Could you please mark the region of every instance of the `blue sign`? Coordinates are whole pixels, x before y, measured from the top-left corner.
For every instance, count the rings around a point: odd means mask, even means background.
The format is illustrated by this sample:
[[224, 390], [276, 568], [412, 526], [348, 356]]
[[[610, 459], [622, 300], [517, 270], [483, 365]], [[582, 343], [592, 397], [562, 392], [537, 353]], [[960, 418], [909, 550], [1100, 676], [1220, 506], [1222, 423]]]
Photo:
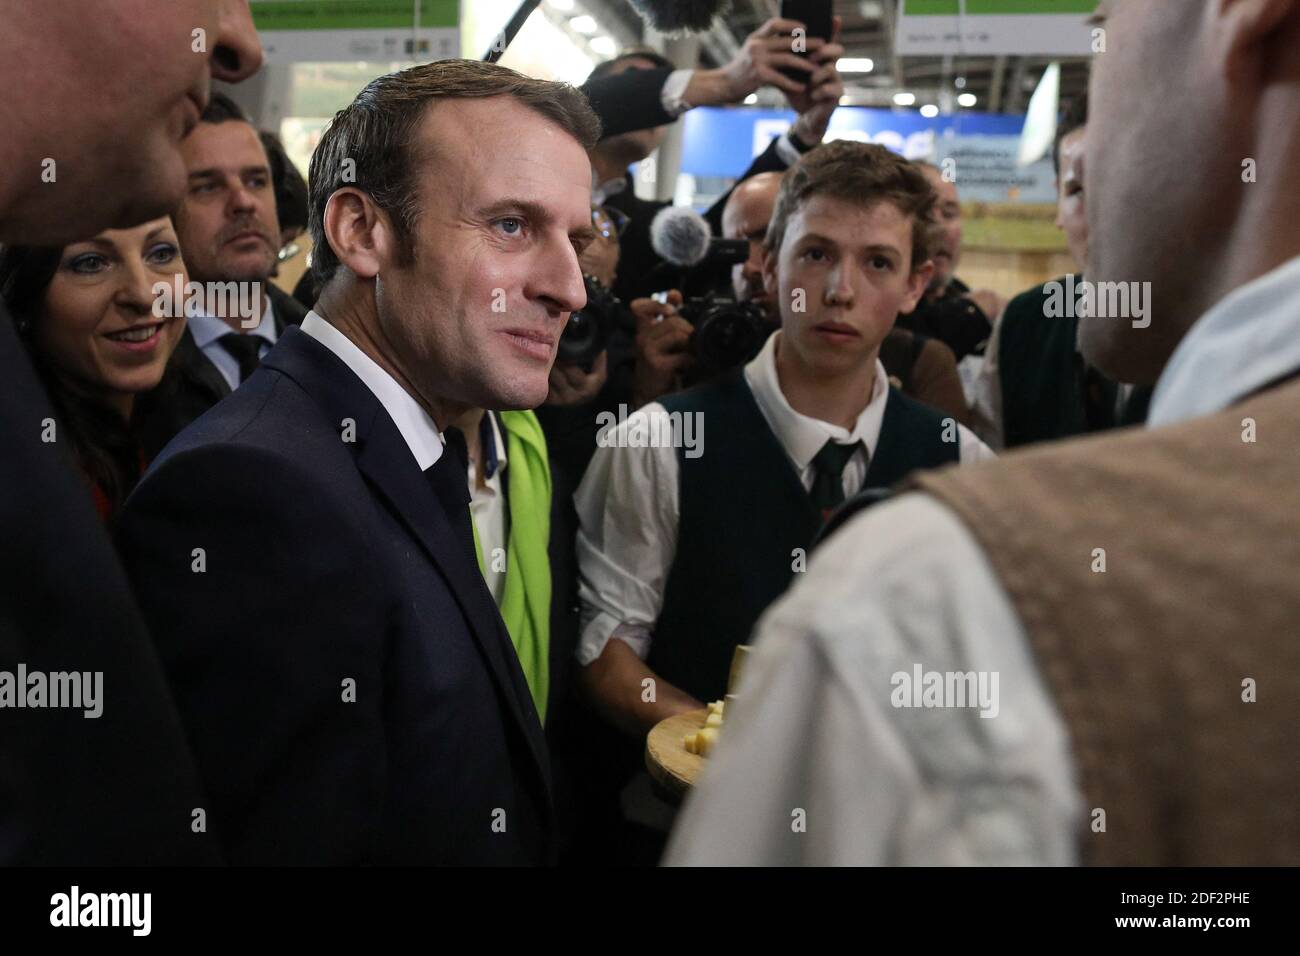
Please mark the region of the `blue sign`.
[[[939, 163], [948, 157], [957, 161], [957, 182], [965, 201], [1055, 202], [1054, 174], [1049, 160], [1018, 168], [1015, 155], [1024, 123], [1024, 116], [965, 112], [927, 119], [916, 112], [841, 106], [832, 116], [827, 139], [848, 139], [881, 144], [911, 159], [924, 159]], [[793, 125], [796, 114], [790, 110], [707, 107], [693, 110], [686, 114], [681, 172], [697, 176], [738, 178], [760, 152]]]

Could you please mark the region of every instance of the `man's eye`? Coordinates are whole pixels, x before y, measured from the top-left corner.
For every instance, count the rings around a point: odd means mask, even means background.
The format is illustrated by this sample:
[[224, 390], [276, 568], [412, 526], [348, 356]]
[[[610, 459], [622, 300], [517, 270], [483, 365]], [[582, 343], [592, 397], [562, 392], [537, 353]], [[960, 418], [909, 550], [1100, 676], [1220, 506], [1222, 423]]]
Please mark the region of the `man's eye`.
[[890, 271], [893, 267], [892, 261], [886, 257], [882, 256], [877, 256], [872, 258], [871, 265], [878, 270], [883, 271]]
[[505, 235], [514, 236], [521, 234], [524, 225], [521, 219], [513, 217], [497, 220], [496, 225]]
[[248, 188], [255, 190], [265, 189], [269, 185], [269, 181], [266, 177], [258, 176], [256, 177], [252, 177], [248, 182]]
[[818, 262], [824, 261], [826, 257], [823, 250], [816, 248], [805, 250], [803, 256], [807, 261]]
[[205, 182], [195, 185], [191, 191], [191, 193], [200, 195], [209, 194], [217, 190], [218, 186], [215, 182]]

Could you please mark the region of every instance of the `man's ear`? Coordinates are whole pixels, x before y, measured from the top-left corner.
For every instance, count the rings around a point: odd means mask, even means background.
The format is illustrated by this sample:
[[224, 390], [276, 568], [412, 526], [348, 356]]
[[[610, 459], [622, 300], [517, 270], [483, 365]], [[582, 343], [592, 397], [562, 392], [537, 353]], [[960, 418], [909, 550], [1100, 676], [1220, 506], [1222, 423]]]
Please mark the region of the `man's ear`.
[[935, 271], [933, 260], [927, 260], [909, 274], [907, 293], [900, 306], [899, 310], [900, 314], [909, 314], [914, 311], [929, 285]]
[[1267, 45], [1273, 38], [1272, 34], [1288, 17], [1300, 10], [1300, 0], [1214, 0], [1214, 46], [1226, 80], [1233, 85], [1259, 77], [1264, 61]]
[[353, 187], [344, 187], [333, 193], [328, 201], [323, 220], [325, 237], [340, 262], [360, 279], [371, 279], [378, 275], [382, 267], [392, 261], [394, 248], [393, 230], [386, 213], [377, 207], [369, 195]]

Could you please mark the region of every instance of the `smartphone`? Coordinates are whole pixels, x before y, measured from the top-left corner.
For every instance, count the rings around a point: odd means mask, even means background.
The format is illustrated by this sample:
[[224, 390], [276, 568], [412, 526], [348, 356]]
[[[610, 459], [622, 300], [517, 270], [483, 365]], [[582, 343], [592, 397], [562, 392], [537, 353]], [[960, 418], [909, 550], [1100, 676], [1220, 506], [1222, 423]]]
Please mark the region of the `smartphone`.
[[[818, 38], [829, 41], [833, 31], [833, 0], [782, 0], [780, 8], [780, 17], [801, 22], [805, 25], [807, 38]], [[782, 68], [781, 72], [795, 81], [806, 84], [809, 74], [792, 68]], [[808, 54], [806, 50], [797, 54], [806, 58]]]

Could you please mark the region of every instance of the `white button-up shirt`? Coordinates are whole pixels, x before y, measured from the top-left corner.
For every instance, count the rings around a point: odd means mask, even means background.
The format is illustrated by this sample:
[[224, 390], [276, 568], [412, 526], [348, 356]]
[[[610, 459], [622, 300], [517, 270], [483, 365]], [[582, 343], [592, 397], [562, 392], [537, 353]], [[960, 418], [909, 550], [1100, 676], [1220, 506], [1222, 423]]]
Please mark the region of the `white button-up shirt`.
[[269, 297], [264, 297], [264, 307], [259, 325], [249, 331], [233, 327], [224, 320], [204, 312], [197, 312], [187, 318], [188, 327], [196, 345], [227, 382], [232, 391], [241, 384], [238, 361], [219, 341], [224, 335], [233, 333], [251, 335], [259, 338], [259, 359], [263, 358], [276, 343], [278, 338], [273, 305]]
[[[653, 628], [661, 610], [667, 579], [675, 558], [680, 507], [678, 451], [664, 442], [655, 447], [619, 447], [629, 430], [647, 428], [649, 434], [670, 434], [668, 411], [658, 402], [641, 408], [611, 432], [606, 447], [597, 448], [574, 500], [581, 524], [577, 539], [583, 628], [577, 652], [579, 663], [585, 666], [598, 658], [611, 636], [625, 641], [643, 660], [648, 656]], [[828, 441], [862, 444], [842, 473], [845, 498], [860, 491], [879, 439], [889, 392], [885, 368], [877, 361], [873, 393], [851, 430], [804, 415], [793, 409], [780, 389], [775, 359], [781, 332], [773, 333], [758, 356], [745, 367], [744, 374], [762, 416], [789, 457], [806, 488], [811, 489], [816, 474], [812, 459]], [[966, 463], [994, 458], [993, 453], [968, 430], [957, 425], [960, 461]], [[703, 436], [706, 441], [726, 441], [726, 436]]]
[[[468, 464], [468, 480], [471, 497], [469, 508], [477, 533], [483, 560], [484, 577], [495, 602], [499, 606], [504, 595], [505, 579], [505, 555], [508, 544], [505, 483], [507, 462], [506, 446], [495, 417], [491, 412], [483, 412], [490, 425], [489, 432], [493, 443], [497, 466], [492, 475], [479, 484], [477, 464], [471, 459]], [[480, 448], [480, 458], [486, 462], [489, 457], [488, 448]]]

